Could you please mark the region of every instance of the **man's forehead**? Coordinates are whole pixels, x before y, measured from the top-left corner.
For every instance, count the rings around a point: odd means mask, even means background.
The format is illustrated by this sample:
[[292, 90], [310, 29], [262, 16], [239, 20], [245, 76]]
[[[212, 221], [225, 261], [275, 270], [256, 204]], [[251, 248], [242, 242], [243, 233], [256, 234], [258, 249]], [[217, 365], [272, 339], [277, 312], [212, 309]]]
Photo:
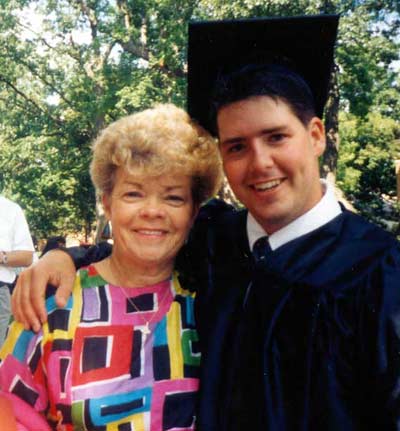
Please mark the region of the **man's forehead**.
[[281, 133], [288, 130], [295, 123], [303, 126], [297, 117], [293, 112], [289, 104], [281, 98], [275, 98], [265, 95], [252, 97], [226, 105], [218, 111], [217, 122], [219, 138], [221, 143], [225, 143], [238, 140], [244, 137], [249, 133], [256, 135], [264, 135], [268, 134]]

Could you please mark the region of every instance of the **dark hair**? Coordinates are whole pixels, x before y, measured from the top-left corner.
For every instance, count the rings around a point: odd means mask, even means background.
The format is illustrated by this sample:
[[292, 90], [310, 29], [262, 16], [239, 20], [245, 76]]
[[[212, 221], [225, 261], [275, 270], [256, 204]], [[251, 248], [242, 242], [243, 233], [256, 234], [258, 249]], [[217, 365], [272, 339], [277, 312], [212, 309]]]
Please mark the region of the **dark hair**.
[[268, 96], [274, 99], [281, 99], [286, 102], [296, 116], [306, 126], [315, 114], [315, 104], [312, 92], [309, 86], [303, 78], [292, 70], [284, 66], [273, 64], [262, 65], [254, 64], [250, 64], [244, 66], [237, 70], [226, 75], [222, 75], [217, 79], [212, 100], [212, 111], [214, 131], [218, 132], [216, 119], [219, 110], [226, 105], [256, 96]]
[[51, 250], [60, 248], [65, 246], [66, 242], [65, 237], [61, 236], [55, 236], [53, 237], [49, 237], [44, 248], [43, 249], [40, 257], [41, 257], [49, 251]]

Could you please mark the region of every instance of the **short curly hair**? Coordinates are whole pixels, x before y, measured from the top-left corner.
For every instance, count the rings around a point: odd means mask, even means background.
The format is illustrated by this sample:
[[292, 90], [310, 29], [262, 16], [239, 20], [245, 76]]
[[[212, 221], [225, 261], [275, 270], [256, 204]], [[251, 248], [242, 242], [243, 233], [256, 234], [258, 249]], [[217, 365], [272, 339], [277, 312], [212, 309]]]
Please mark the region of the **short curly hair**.
[[115, 180], [115, 172], [119, 167], [123, 167], [132, 172], [148, 175], [161, 175], [167, 173], [178, 173], [187, 175], [192, 178], [192, 196], [195, 204], [199, 205], [214, 195], [221, 185], [222, 175], [222, 170], [217, 143], [208, 132], [194, 122], [185, 111], [172, 104], [162, 104], [132, 115], [124, 117], [111, 124], [103, 130], [93, 144], [93, 156], [90, 168], [91, 178], [97, 192], [101, 195], [111, 194]]

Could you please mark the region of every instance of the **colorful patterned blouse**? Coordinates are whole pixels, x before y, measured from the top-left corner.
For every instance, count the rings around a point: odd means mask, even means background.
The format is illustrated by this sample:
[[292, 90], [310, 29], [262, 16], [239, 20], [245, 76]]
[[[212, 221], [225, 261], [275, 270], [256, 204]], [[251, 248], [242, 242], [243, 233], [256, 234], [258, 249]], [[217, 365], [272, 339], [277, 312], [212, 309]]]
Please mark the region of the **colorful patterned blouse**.
[[[53, 295], [47, 299], [48, 322], [38, 334], [24, 330], [21, 324], [15, 322], [11, 326], [7, 340], [0, 353], [0, 384], [3, 393], [11, 393], [10, 398], [20, 404], [22, 399], [26, 402], [23, 414], [22, 421], [27, 419], [29, 414], [38, 415], [34, 411], [44, 412], [53, 429], [61, 430], [120, 431], [143, 431], [194, 430], [196, 394], [198, 387], [200, 355], [195, 327], [193, 307], [194, 295], [180, 287], [176, 274], [171, 279], [149, 287], [125, 288], [111, 285], [104, 281], [93, 266], [79, 270], [72, 295], [65, 309], [56, 308]], [[150, 333], [146, 335], [146, 322], [149, 322]]]

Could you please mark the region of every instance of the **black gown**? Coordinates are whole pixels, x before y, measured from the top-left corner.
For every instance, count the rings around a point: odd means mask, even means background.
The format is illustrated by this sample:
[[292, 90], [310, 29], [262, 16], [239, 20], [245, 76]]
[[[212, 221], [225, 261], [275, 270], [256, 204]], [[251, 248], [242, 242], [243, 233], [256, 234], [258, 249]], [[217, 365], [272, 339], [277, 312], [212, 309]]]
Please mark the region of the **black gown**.
[[[255, 264], [250, 253], [246, 231], [246, 211], [235, 212], [221, 203], [215, 202], [202, 210], [187, 244], [177, 260], [183, 284], [197, 290], [196, 315], [202, 351], [202, 370], [197, 429], [204, 431], [245, 431], [249, 430], [304, 431], [400, 430], [400, 247], [392, 236], [358, 216], [346, 211], [322, 227], [290, 242], [269, 253], [262, 264]], [[91, 252], [90, 261], [98, 253]]]
[[198, 321], [203, 353], [203, 369], [198, 429], [207, 431], [264, 430], [282, 431], [313, 430], [400, 430], [400, 246], [390, 234], [352, 213], [345, 211], [327, 224], [268, 253], [263, 264], [256, 264], [250, 259], [245, 227], [247, 212], [221, 214], [207, 229], [208, 265], [201, 272], [208, 275], [198, 287]]

